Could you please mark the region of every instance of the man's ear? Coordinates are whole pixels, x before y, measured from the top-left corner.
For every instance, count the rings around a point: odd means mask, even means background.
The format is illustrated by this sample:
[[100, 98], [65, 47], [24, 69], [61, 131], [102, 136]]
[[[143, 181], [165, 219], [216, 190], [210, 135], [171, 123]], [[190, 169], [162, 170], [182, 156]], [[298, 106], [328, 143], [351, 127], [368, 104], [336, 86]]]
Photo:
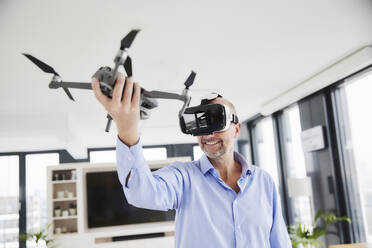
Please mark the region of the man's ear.
[[234, 134], [234, 139], [237, 139], [240, 132], [241, 127], [241, 123], [238, 123], [234, 125], [235, 135]]

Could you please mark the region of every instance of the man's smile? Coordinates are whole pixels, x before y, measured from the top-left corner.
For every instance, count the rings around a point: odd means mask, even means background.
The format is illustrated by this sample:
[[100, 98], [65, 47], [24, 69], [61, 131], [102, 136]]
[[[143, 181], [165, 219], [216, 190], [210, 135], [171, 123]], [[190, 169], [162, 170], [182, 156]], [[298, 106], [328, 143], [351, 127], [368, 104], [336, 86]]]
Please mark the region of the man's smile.
[[218, 145], [222, 142], [219, 140], [215, 140], [211, 141], [204, 141], [203, 144], [205, 147], [213, 147]]

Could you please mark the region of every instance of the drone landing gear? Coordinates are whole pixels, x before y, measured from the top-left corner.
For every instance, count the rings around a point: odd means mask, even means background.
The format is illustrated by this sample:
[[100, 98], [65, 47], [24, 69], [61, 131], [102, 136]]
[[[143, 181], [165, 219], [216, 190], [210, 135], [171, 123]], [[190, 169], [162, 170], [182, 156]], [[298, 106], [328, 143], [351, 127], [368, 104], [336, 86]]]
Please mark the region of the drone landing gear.
[[112, 118], [108, 113], [107, 115], [107, 122], [105, 130], [105, 132], [109, 132], [112, 120]]

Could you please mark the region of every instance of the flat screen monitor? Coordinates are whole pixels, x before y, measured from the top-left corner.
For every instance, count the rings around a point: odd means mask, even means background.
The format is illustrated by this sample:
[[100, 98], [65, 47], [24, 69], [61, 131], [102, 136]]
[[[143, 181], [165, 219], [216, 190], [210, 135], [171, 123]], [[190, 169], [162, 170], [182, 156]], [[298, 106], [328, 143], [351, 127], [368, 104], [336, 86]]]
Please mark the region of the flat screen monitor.
[[106, 171], [104, 172], [88, 172], [86, 175], [87, 203], [88, 224], [88, 228], [92, 228], [113, 226], [131, 224], [147, 223], [152, 222], [173, 221], [175, 218], [175, 210], [167, 211], [157, 211], [144, 209], [135, 207], [129, 204], [126, 199], [116, 171]]

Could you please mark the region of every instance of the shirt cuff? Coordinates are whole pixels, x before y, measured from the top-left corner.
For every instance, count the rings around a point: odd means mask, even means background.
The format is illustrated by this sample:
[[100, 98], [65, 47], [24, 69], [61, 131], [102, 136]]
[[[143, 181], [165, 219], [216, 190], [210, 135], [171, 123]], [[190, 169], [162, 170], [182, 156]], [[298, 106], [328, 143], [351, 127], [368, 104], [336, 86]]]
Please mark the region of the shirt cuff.
[[125, 186], [126, 179], [129, 173], [133, 168], [138, 169], [145, 169], [147, 164], [144, 158], [143, 153], [142, 144], [140, 139], [135, 145], [129, 147], [125, 144], [117, 137], [116, 149], [117, 169], [119, 179], [122, 185]]

